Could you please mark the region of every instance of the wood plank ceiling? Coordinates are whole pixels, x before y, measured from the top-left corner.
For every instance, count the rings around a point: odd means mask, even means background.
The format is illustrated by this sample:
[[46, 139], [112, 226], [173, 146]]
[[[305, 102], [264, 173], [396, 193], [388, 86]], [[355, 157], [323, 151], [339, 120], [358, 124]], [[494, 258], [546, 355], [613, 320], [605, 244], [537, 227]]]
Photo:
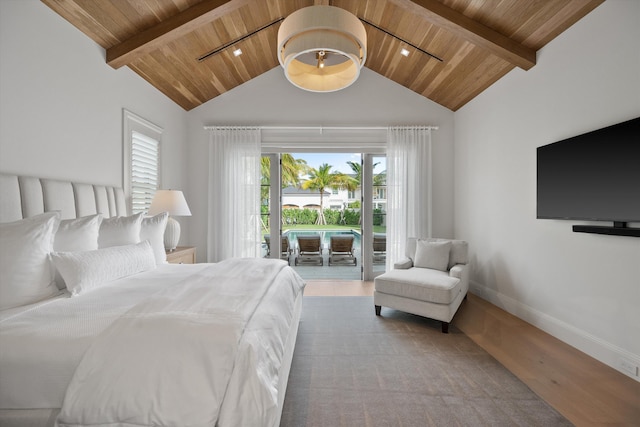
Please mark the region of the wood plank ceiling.
[[[535, 65], [537, 51], [604, 1], [596, 0], [229, 0], [41, 0], [105, 49], [108, 64], [115, 68], [127, 66], [186, 110], [192, 109], [279, 65], [276, 52], [278, 28], [282, 20], [297, 9], [316, 4], [328, 4], [348, 10], [364, 22], [368, 40], [366, 67], [453, 111], [457, 110], [515, 67], [527, 70]], [[410, 50], [407, 58], [399, 54], [402, 47]], [[244, 53], [237, 57], [231, 52], [239, 47]]]

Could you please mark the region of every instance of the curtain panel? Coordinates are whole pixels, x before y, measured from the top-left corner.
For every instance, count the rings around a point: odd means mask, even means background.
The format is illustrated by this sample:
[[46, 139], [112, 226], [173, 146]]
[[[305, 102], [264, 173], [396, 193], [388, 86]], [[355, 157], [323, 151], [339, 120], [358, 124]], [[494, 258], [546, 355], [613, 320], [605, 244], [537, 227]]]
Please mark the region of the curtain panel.
[[405, 244], [408, 237], [431, 237], [431, 128], [417, 126], [407, 127], [389, 127], [387, 137], [387, 271], [392, 270], [393, 264], [405, 256]]
[[234, 257], [260, 257], [261, 236], [260, 231], [260, 182], [261, 136], [260, 129], [255, 127], [222, 127], [210, 129], [209, 173], [207, 257], [208, 262], [215, 262]]

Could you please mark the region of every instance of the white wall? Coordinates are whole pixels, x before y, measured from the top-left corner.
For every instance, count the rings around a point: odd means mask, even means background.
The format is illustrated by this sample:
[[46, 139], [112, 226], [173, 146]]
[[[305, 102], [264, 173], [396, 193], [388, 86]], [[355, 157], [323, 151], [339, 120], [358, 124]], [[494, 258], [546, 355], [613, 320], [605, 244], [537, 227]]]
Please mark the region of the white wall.
[[186, 112], [126, 67], [116, 70], [105, 64], [105, 50], [38, 0], [0, 0], [0, 171], [4, 172], [122, 186], [122, 109], [125, 108], [164, 128], [162, 147], [162, 186], [180, 188], [186, 181], [186, 155], [183, 149], [187, 135]]
[[455, 114], [455, 235], [470, 241], [473, 262], [472, 291], [549, 332], [619, 370], [621, 357], [640, 365], [640, 238], [573, 233], [571, 227], [576, 221], [536, 220], [536, 147], [640, 116], [640, 24], [640, 2], [628, 0], [610, 0], [601, 5], [538, 53], [538, 64], [529, 71], [514, 70]]
[[295, 87], [287, 81], [280, 66], [224, 94], [189, 112], [190, 192], [194, 194], [189, 203], [193, 211], [191, 240], [198, 248], [198, 260], [206, 260], [207, 198], [208, 133], [202, 127], [208, 125], [310, 126], [381, 126], [411, 124], [425, 124], [439, 126], [439, 130], [433, 132], [433, 203], [434, 207], [433, 234], [442, 237], [453, 237], [453, 112], [365, 68], [358, 79], [352, 86], [337, 92], [321, 94], [307, 92]]

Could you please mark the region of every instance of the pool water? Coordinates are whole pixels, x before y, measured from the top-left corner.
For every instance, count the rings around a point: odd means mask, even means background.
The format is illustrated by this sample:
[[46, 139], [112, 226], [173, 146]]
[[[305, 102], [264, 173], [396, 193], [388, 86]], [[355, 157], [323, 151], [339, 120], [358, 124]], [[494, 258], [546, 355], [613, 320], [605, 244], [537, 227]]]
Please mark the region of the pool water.
[[340, 234], [350, 234], [354, 235], [354, 246], [358, 249], [360, 248], [361, 234], [352, 230], [350, 231], [346, 230], [290, 230], [283, 233], [289, 237], [290, 245], [295, 248], [297, 245], [297, 235], [302, 234], [302, 235], [313, 234], [320, 234], [323, 248], [328, 248], [329, 246], [330, 236]]

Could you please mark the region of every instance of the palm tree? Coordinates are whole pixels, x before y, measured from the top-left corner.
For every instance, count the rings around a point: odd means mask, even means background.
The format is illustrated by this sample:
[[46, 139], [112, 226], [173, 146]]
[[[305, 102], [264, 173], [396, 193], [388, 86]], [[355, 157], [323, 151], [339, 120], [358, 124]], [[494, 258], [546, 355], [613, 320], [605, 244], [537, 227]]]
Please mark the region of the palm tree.
[[362, 167], [361, 163], [357, 162], [347, 161], [347, 163], [350, 167], [354, 173], [354, 176], [349, 176], [350, 180], [349, 184], [346, 188], [350, 191], [354, 191], [358, 189], [361, 185], [362, 181]]
[[[300, 176], [306, 174], [310, 169], [305, 160], [301, 159], [296, 159], [290, 154], [286, 153], [281, 155], [281, 168], [282, 180], [281, 184], [282, 188], [289, 186], [298, 186], [300, 183]], [[269, 189], [270, 177], [270, 158], [263, 156], [261, 159], [261, 199], [264, 203], [269, 200], [270, 188]], [[267, 229], [267, 227], [263, 220], [263, 227]]]
[[[298, 186], [300, 183], [300, 176], [306, 174], [310, 169], [305, 160], [301, 159], [295, 159], [291, 154], [285, 153], [281, 155], [281, 159], [282, 187], [293, 186]], [[267, 184], [270, 179], [270, 157], [261, 157], [261, 167], [262, 183]]]
[[[347, 187], [347, 189], [354, 192], [357, 188], [361, 188], [362, 182], [362, 167], [361, 163], [349, 161], [346, 162], [350, 167], [354, 173], [354, 176], [350, 177], [353, 182], [351, 187]], [[384, 172], [374, 176], [373, 179], [374, 191], [376, 186], [384, 185], [385, 179], [385, 174]], [[373, 164], [373, 170], [380, 163], [378, 162]], [[359, 225], [363, 224], [362, 223], [362, 218], [360, 215], [359, 221]]]
[[[357, 182], [357, 188], [361, 186], [362, 182], [362, 168], [360, 163], [349, 161], [346, 162], [351, 168], [354, 173], [355, 177], [351, 177]], [[373, 176], [373, 182], [374, 186], [379, 185], [384, 185], [386, 176], [386, 172], [382, 172]], [[381, 163], [377, 162], [373, 164], [373, 169]], [[353, 190], [350, 187], [349, 190]]]
[[308, 189], [320, 191], [320, 208], [316, 224], [325, 226], [326, 222], [322, 208], [323, 204], [324, 189], [328, 187], [333, 189], [344, 188], [348, 188], [352, 183], [349, 176], [339, 172], [331, 172], [332, 166], [324, 162], [318, 169], [312, 169], [309, 172], [309, 178], [303, 182], [301, 187], [306, 190]]

